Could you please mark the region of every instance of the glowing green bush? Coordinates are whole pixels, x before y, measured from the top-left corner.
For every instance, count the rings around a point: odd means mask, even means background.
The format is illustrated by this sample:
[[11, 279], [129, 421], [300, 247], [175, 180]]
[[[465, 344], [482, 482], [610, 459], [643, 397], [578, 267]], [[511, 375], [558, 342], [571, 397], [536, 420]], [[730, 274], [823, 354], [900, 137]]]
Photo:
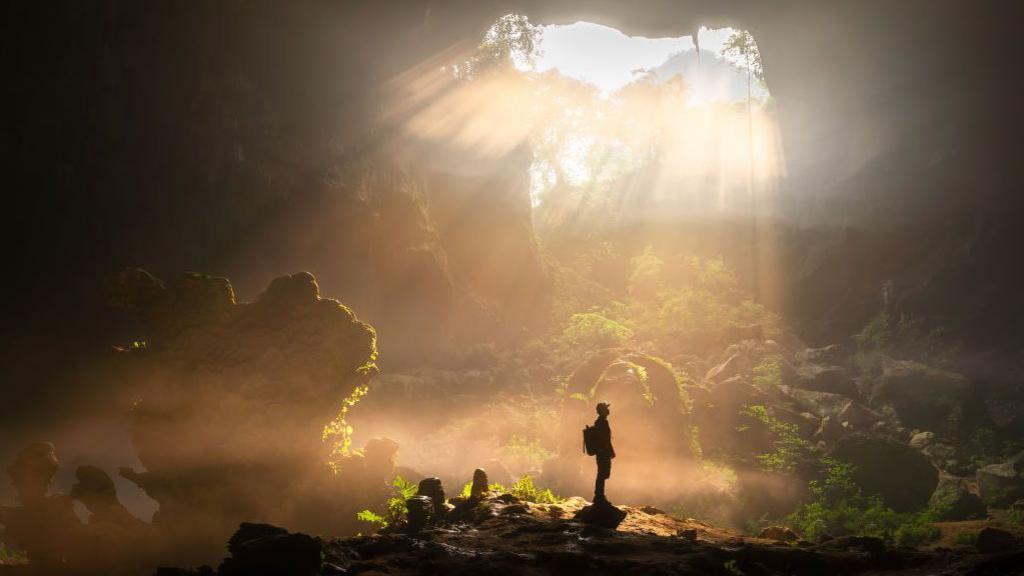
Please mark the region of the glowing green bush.
[[782, 472], [797, 472], [814, 474], [823, 468], [828, 469], [828, 464], [821, 460], [815, 448], [799, 434], [799, 429], [795, 424], [785, 423], [771, 416], [764, 405], [752, 405], [744, 408], [741, 413], [761, 423], [766, 426], [773, 438], [773, 451], [765, 454], [758, 455], [757, 459], [765, 469]]
[[607, 317], [603, 312], [593, 311], [572, 315], [567, 326], [563, 332], [561, 339], [565, 344], [592, 349], [623, 346], [633, 337], [633, 331], [624, 325]]
[[541, 504], [556, 504], [564, 500], [557, 496], [549, 489], [541, 489], [535, 486], [532, 478], [528, 475], [524, 475], [518, 479], [508, 492], [523, 501], [531, 502]]
[[369, 523], [376, 531], [396, 524], [404, 520], [408, 512], [406, 501], [416, 495], [418, 489], [417, 485], [407, 481], [400, 476], [396, 476], [392, 483], [391, 495], [385, 503], [383, 513], [380, 514], [367, 509], [356, 513], [357, 520]]

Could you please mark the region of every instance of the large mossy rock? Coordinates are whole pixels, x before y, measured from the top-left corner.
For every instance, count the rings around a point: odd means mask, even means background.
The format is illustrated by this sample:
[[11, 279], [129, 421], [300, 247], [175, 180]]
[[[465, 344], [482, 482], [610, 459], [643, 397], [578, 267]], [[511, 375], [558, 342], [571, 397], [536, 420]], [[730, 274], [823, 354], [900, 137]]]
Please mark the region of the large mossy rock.
[[840, 440], [830, 455], [855, 466], [854, 481], [869, 495], [878, 494], [888, 506], [899, 512], [918, 510], [926, 507], [938, 484], [938, 472], [925, 456], [908, 446], [887, 438], [877, 438], [862, 434], [856, 434]]
[[1020, 498], [1024, 498], [1024, 451], [1005, 462], [986, 466], [979, 469], [976, 474], [979, 492], [984, 502], [993, 507], [1005, 507], [1010, 505]]
[[956, 521], [982, 519], [986, 517], [987, 513], [986, 507], [979, 496], [969, 490], [968, 482], [961, 478], [942, 476], [929, 502], [929, 507], [937, 511], [939, 520], [950, 521]]

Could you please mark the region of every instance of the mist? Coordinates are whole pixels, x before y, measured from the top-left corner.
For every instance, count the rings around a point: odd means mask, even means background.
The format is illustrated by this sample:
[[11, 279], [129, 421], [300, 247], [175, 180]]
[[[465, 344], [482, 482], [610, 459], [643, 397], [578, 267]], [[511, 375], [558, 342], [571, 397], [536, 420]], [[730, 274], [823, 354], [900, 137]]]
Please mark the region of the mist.
[[[601, 538], [683, 538], [714, 560], [728, 538], [785, 541], [832, 561], [826, 541], [871, 536], [886, 550], [917, 546], [926, 565], [986, 529], [1006, 531], [1004, 550], [1018, 550], [1022, 504], [1024, 277], [1019, 271], [1021, 154], [1017, 6], [940, 3], [694, 3], [670, 9], [658, 1], [621, 5], [527, 0], [508, 3], [232, 2], [190, 6], [64, 3], [47, 10], [12, 4], [5, 54], [15, 103], [3, 149], [10, 165], [0, 404], [0, 567], [39, 573], [149, 574], [158, 566], [220, 566], [218, 574], [242, 573], [247, 542], [280, 537], [318, 551], [311, 575], [369, 560], [363, 542], [393, 543], [376, 568], [398, 569], [426, 539], [471, 554], [517, 545], [545, 562], [548, 540], [504, 533], [524, 517], [559, 537], [601, 525]], [[580, 436], [605, 401], [615, 454], [605, 495], [595, 493], [595, 465]], [[574, 559], [603, 574], [602, 549]], [[478, 468], [490, 482], [472, 486]]]

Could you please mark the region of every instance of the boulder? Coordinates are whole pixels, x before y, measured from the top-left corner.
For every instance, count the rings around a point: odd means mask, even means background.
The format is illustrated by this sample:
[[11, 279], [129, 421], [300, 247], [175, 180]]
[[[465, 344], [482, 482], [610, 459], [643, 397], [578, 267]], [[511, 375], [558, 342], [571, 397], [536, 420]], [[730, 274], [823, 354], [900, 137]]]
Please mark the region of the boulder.
[[791, 529], [787, 527], [774, 525], [767, 527], [761, 530], [758, 537], [775, 541], [790, 542], [795, 542], [799, 540], [799, 536]]
[[878, 494], [888, 506], [899, 512], [906, 512], [922, 509], [927, 505], [938, 484], [938, 472], [926, 457], [909, 446], [887, 438], [873, 437], [860, 433], [841, 439], [829, 455], [855, 466], [854, 481], [868, 494]]
[[851, 401], [847, 397], [836, 394], [806, 390], [790, 387], [783, 390], [786, 397], [800, 411], [810, 412], [820, 418], [827, 416], [835, 416]]
[[873, 406], [890, 405], [906, 427], [944, 432], [953, 437], [958, 430], [965, 406], [972, 393], [972, 388], [969, 382], [961, 375], [933, 368], [913, 361], [884, 358], [882, 362], [882, 372], [868, 387], [869, 400]]
[[869, 429], [873, 425], [884, 420], [882, 415], [861, 404], [851, 400], [840, 410], [837, 416], [837, 420], [841, 423], [854, 429], [861, 430]]
[[987, 516], [987, 510], [980, 497], [969, 490], [968, 482], [961, 478], [942, 476], [929, 501], [929, 507], [937, 511], [938, 515], [937, 519], [945, 521], [956, 521], [982, 519]]
[[975, 545], [979, 552], [987, 554], [995, 554], [1002, 553], [1020, 546], [1020, 539], [1010, 532], [990, 526], [986, 526], [979, 531]]
[[843, 368], [836, 366], [825, 366], [813, 364], [800, 365], [796, 370], [791, 383], [795, 387], [807, 390], [837, 394], [850, 398], [857, 398], [859, 394], [856, 384]]
[[418, 532], [426, 527], [431, 523], [432, 513], [434, 508], [432, 499], [427, 496], [420, 496], [418, 495], [406, 500], [407, 516], [407, 520], [406, 531], [411, 534]]
[[712, 382], [720, 382], [736, 376], [751, 368], [749, 359], [745, 358], [740, 353], [734, 353], [721, 363], [709, 369], [705, 376], [705, 380]]
[[934, 442], [921, 449], [921, 453], [928, 457], [936, 468], [947, 471], [958, 471], [961, 467], [958, 449], [951, 444], [943, 442]]
[[607, 502], [595, 502], [594, 504], [584, 507], [575, 514], [575, 519], [585, 523], [608, 529], [615, 529], [625, 519], [627, 512]]
[[913, 435], [910, 442], [910, 446], [916, 449], [920, 450], [932, 443], [935, 439], [935, 433], [928, 431], [922, 431]]
[[220, 576], [242, 576], [256, 574], [267, 576], [313, 576], [319, 573], [321, 567], [323, 546], [321, 541], [305, 534], [291, 533], [282, 528], [264, 524], [243, 523], [229, 541], [228, 546], [230, 557], [223, 562], [217, 571]]
[[833, 365], [842, 363], [847, 356], [847, 351], [841, 346], [837, 344], [830, 345], [818, 348], [807, 348], [797, 353], [795, 358], [802, 363], [825, 364], [831, 364]]
[[1024, 451], [1009, 460], [999, 464], [988, 465], [977, 470], [976, 475], [980, 496], [985, 503], [992, 507], [998, 508], [1008, 506], [1020, 498], [1024, 497]]

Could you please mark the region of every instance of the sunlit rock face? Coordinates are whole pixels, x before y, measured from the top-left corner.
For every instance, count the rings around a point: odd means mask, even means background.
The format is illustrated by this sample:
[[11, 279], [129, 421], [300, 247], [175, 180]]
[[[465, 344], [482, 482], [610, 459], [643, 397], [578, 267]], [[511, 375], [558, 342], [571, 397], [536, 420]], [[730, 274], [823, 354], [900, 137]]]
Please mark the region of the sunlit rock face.
[[[276, 278], [254, 303], [237, 303], [228, 280], [188, 273], [167, 287], [141, 269], [127, 269], [110, 281], [113, 302], [136, 312], [146, 338], [122, 354], [128, 378], [137, 391], [133, 439], [145, 471], [121, 470], [123, 475], [138, 484], [161, 505], [154, 522], [166, 528], [170, 542], [207, 544], [245, 519], [263, 519], [309, 525], [309, 519], [296, 516], [295, 510], [309, 510], [308, 499], [324, 497], [315, 487], [331, 475], [326, 466], [330, 446], [320, 441], [326, 424], [336, 416], [343, 400], [375, 374], [375, 332], [343, 304], [320, 296], [316, 280], [307, 272]], [[200, 548], [194, 552], [200, 559], [211, 551]]]

